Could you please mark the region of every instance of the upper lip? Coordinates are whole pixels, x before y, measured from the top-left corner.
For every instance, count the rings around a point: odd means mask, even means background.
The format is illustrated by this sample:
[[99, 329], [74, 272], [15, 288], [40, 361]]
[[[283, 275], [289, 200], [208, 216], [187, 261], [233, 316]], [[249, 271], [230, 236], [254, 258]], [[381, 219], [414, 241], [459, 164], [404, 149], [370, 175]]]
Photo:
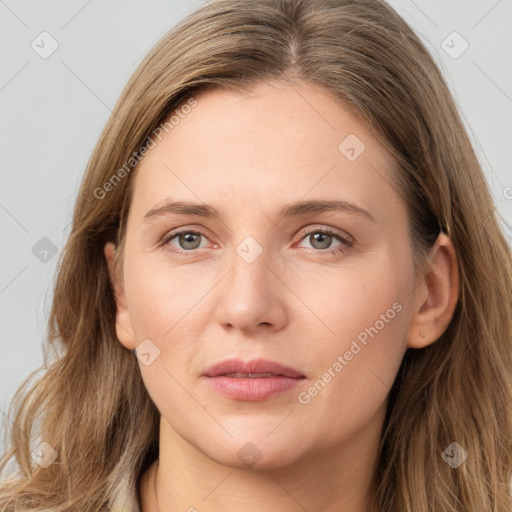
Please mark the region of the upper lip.
[[255, 359], [248, 361], [232, 358], [215, 364], [204, 372], [203, 376], [214, 377], [232, 373], [247, 374], [271, 374], [275, 376], [282, 376], [296, 378], [305, 377], [302, 373], [294, 369], [273, 361], [262, 359]]

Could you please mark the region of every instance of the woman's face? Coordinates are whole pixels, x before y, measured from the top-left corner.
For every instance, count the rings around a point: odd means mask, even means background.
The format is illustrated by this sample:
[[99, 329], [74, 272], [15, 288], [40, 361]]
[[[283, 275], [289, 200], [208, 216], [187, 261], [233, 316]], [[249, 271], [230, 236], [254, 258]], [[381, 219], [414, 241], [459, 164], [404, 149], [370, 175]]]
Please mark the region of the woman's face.
[[[193, 107], [180, 110], [167, 134], [161, 130], [137, 170], [124, 247], [124, 300], [118, 304], [117, 329], [119, 340], [130, 350], [136, 347], [142, 376], [148, 391], [172, 434], [218, 462], [238, 467], [256, 462], [260, 468], [282, 467], [351, 443], [356, 437], [381, 427], [388, 394], [405, 352], [415, 303], [416, 278], [408, 234], [408, 219], [405, 204], [391, 185], [394, 160], [370, 132], [321, 88], [308, 84], [263, 83], [247, 95], [218, 90], [200, 93]], [[232, 358], [246, 363], [261, 358], [296, 370], [295, 378], [274, 367], [221, 368], [217, 373], [230, 375], [213, 377], [212, 366]], [[323, 202], [336, 202], [337, 208], [324, 208]]]

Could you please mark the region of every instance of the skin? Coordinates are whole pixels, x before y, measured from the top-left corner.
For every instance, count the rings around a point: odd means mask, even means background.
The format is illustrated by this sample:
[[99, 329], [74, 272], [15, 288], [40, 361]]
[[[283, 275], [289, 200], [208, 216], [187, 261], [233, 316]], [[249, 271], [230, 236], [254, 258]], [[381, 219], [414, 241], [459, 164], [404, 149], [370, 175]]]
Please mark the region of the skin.
[[[390, 184], [395, 161], [365, 126], [323, 89], [310, 83], [262, 83], [245, 95], [215, 89], [196, 96], [198, 103], [145, 157], [138, 168], [128, 220], [121, 282], [114, 281], [112, 243], [105, 246], [117, 302], [117, 335], [121, 344], [131, 351], [148, 337], [161, 353], [149, 366], [138, 362], [147, 391], [161, 413], [160, 457], [143, 477], [139, 488], [142, 512], [272, 510], [276, 512], [323, 511], [370, 512], [369, 500], [375, 493], [372, 477], [385, 415], [388, 394], [407, 348], [419, 349], [436, 341], [449, 324], [458, 297], [458, 276], [454, 248], [447, 235], [440, 235], [420, 273], [415, 271], [408, 233], [408, 216], [405, 203]], [[224, 397], [211, 389], [201, 375], [210, 366], [231, 356], [247, 360], [262, 357], [299, 369], [306, 377], [297, 388], [265, 401], [245, 402]], [[307, 404], [299, 402], [298, 393], [307, 391], [350, 347], [353, 340], [397, 303], [402, 308]], [[367, 210], [373, 219], [349, 211], [314, 213], [279, 220], [276, 213], [287, 203], [316, 199], [344, 200]], [[169, 199], [211, 204], [223, 213], [222, 220], [189, 215], [168, 214], [144, 223], [144, 214]], [[352, 162], [337, 147], [351, 133], [365, 143], [365, 150]], [[250, 264], [236, 252], [237, 246], [250, 235], [263, 250]], [[159, 247], [162, 237], [182, 227], [203, 233], [195, 246], [176, 237]], [[249, 468], [236, 455], [250, 441], [262, 457]], [[331, 228], [354, 242], [350, 247], [334, 237], [323, 242], [312, 236], [319, 229]], [[200, 245], [195, 255], [185, 253]]]

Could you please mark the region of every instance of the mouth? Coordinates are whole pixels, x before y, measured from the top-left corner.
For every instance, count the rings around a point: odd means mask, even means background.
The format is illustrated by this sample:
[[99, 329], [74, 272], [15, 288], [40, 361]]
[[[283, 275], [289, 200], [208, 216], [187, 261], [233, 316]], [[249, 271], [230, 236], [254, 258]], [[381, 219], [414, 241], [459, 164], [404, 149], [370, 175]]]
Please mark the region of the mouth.
[[220, 394], [233, 400], [246, 401], [259, 401], [266, 400], [290, 390], [297, 386], [306, 376], [299, 371], [276, 362], [261, 359], [245, 362], [234, 358], [217, 364], [206, 371], [203, 375], [212, 389]]
[[280, 374], [266, 373], [251, 373], [247, 374], [241, 373], [229, 373], [225, 374], [219, 375], [222, 376], [234, 378], [259, 378], [276, 377], [280, 377], [285, 376]]
[[280, 377], [301, 378], [306, 377], [300, 371], [277, 362], [263, 359], [256, 359], [248, 361], [243, 361], [239, 359], [229, 359], [214, 365], [204, 372], [203, 376], [212, 377], [225, 376], [235, 378], [257, 378]]

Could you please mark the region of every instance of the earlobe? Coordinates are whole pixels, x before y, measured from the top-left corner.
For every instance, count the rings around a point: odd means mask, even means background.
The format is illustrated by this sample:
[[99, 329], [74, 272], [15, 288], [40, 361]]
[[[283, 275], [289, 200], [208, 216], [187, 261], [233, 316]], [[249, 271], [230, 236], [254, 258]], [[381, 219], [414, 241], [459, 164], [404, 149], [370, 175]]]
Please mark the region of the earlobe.
[[111, 242], [107, 242], [104, 248], [104, 253], [108, 266], [110, 281], [112, 285], [116, 306], [116, 333], [119, 340], [122, 345], [131, 350], [135, 348], [136, 345], [134, 339], [132, 327], [124, 291], [124, 286], [116, 277], [114, 264], [115, 248], [114, 244]]
[[424, 276], [420, 285], [416, 288], [415, 299], [415, 313], [410, 326], [407, 339], [407, 347], [412, 348], [423, 348], [435, 342], [447, 328], [453, 316], [459, 295], [459, 274], [456, 253], [451, 239], [446, 234], [440, 234], [433, 247], [424, 268]]

